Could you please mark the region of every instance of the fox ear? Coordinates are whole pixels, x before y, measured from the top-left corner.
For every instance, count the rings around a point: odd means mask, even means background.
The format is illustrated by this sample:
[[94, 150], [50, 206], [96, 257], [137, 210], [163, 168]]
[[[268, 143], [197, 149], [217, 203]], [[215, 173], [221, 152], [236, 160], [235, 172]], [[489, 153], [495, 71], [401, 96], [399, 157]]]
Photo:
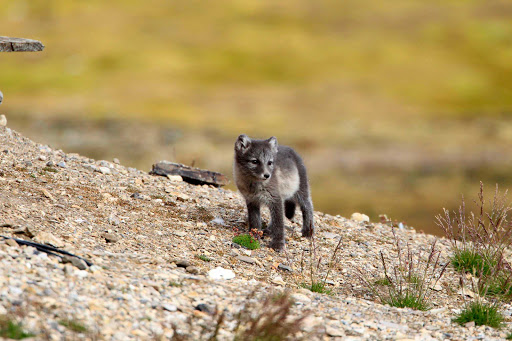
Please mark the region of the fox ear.
[[272, 137], [267, 140], [267, 141], [271, 147], [273, 152], [276, 153], [277, 153], [278, 145], [277, 138], [273, 136]]
[[235, 150], [245, 152], [248, 148], [251, 143], [251, 140], [247, 135], [243, 134], [239, 136], [235, 144]]

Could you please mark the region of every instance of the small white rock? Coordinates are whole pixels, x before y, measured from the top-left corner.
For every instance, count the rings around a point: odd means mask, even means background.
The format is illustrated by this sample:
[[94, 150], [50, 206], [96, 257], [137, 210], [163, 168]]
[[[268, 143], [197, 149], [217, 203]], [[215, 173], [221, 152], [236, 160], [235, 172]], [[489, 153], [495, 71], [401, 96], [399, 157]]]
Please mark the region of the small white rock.
[[100, 172], [103, 174], [110, 174], [111, 172], [111, 170], [107, 167], [101, 166], [97, 169], [99, 169], [99, 173]]
[[351, 220], [362, 222], [370, 222], [370, 218], [367, 215], [356, 212], [351, 215]]
[[183, 181], [183, 178], [179, 175], [172, 175], [168, 174], [167, 177], [170, 181], [179, 182]]
[[227, 280], [232, 279], [235, 277], [235, 273], [231, 270], [222, 268], [223, 267], [218, 267], [208, 271], [208, 274], [207, 274], [210, 279], [217, 280]]
[[272, 283], [276, 284], [277, 285], [283, 285], [283, 287], [286, 283], [282, 278], [281, 276], [276, 276], [276, 277], [272, 279]]
[[7, 124], [7, 120], [5, 116], [6, 115], [0, 115], [0, 126], [6, 126]]

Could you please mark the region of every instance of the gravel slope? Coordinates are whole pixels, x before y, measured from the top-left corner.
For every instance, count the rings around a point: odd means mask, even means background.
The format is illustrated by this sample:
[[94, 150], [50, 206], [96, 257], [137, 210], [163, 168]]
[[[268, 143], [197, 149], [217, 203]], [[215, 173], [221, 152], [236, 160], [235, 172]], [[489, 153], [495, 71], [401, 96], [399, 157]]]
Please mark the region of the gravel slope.
[[[233, 228], [245, 229], [245, 209], [239, 193], [206, 186], [194, 186], [181, 181], [158, 177], [111, 162], [94, 160], [37, 144], [6, 127], [0, 127], [0, 234], [54, 245], [90, 260], [94, 265], [89, 267], [40, 252], [33, 248], [0, 239], [0, 314], [19, 322], [39, 340], [89, 340], [168, 339], [177, 334], [192, 340], [200, 339], [201, 325], [212, 326], [215, 322], [214, 310], [225, 312], [225, 320], [219, 332], [219, 340], [232, 340], [237, 312], [249, 301], [258, 303], [266, 293], [290, 289], [294, 303], [291, 314], [298, 317], [310, 310], [296, 338], [359, 340], [403, 339], [436, 340], [503, 339], [509, 328], [497, 330], [487, 327], [461, 327], [451, 322], [455, 312], [462, 307], [457, 275], [449, 269], [432, 296], [432, 310], [424, 312], [381, 305], [362, 285], [358, 275], [360, 271], [369, 276], [380, 276], [378, 260], [379, 250], [393, 258], [392, 230], [387, 225], [363, 223], [316, 212], [316, 256], [321, 258], [318, 275], [326, 274], [328, 262], [340, 237], [342, 242], [328, 279], [332, 295], [315, 294], [298, 285], [309, 280], [311, 243], [300, 237], [300, 215], [287, 224], [287, 251], [279, 254], [266, 247], [267, 239], [263, 240], [263, 248], [251, 252], [232, 246]], [[397, 232], [401, 239], [409, 242], [414, 250], [426, 249], [435, 237], [404, 229]], [[232, 270], [236, 277], [228, 280], [214, 280], [206, 274], [216, 267]], [[439, 240], [438, 246], [442, 252], [442, 261], [446, 262], [449, 248], [446, 240]], [[74, 321], [87, 329], [81, 332], [65, 326], [64, 320]], [[505, 314], [510, 324], [512, 308], [505, 304]], [[197, 255], [207, 255], [211, 262], [200, 260]]]

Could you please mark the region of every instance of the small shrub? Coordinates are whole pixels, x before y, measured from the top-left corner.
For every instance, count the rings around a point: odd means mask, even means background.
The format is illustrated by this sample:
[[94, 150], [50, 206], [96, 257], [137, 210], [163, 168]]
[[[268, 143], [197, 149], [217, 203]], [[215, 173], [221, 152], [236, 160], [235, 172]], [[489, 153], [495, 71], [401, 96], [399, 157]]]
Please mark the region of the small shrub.
[[[394, 227], [392, 227], [396, 257], [392, 257], [398, 263], [390, 265], [390, 259], [386, 260], [381, 250], [380, 254], [380, 258], [384, 275], [373, 281], [367, 279], [361, 270], [359, 271], [361, 280], [382, 303], [401, 308], [407, 307], [418, 310], [426, 310], [430, 309], [430, 301], [431, 287], [434, 287], [444, 274], [448, 263], [443, 266], [440, 263], [440, 252], [436, 248], [437, 239], [431, 244], [429, 252], [425, 258], [421, 251], [414, 253], [411, 249], [409, 243], [406, 244], [405, 249], [397, 235]], [[389, 267], [393, 271], [388, 271]]]
[[[333, 267], [336, 263], [336, 257], [337, 253], [341, 246], [342, 238], [340, 238], [336, 246], [333, 251], [332, 255], [328, 264], [327, 265], [327, 270], [325, 276], [319, 275], [322, 265], [322, 257], [316, 257], [316, 246], [314, 237], [310, 238], [309, 259], [309, 264], [308, 281], [299, 283], [299, 287], [305, 288], [313, 292], [331, 295], [333, 294], [332, 290], [327, 289], [327, 280], [331, 271]], [[301, 258], [301, 271], [300, 273], [303, 280], [304, 278], [304, 262], [305, 264], [304, 251]]]
[[57, 169], [50, 167], [47, 166], [42, 169], [42, 170], [46, 172], [48, 172], [57, 173], [58, 171]]
[[512, 245], [512, 229], [507, 219], [508, 214], [512, 208], [506, 204], [507, 198], [507, 191], [501, 196], [497, 184], [495, 192], [489, 211], [484, 198], [483, 183], [481, 181], [478, 199], [475, 203], [476, 207], [476, 216], [472, 211], [467, 217], [464, 196], [458, 211], [452, 217], [447, 209], [443, 209], [443, 214], [436, 216], [436, 223], [445, 233], [451, 244], [453, 254], [452, 258], [454, 267], [459, 270], [474, 273], [474, 269], [481, 269], [480, 273], [476, 273], [477, 276], [488, 275], [497, 264], [502, 260], [505, 249]]
[[209, 257], [203, 254], [199, 255], [196, 256], [196, 257], [201, 260], [206, 262], [210, 262], [212, 260]]
[[87, 332], [87, 328], [82, 324], [78, 321], [66, 319], [64, 320], [59, 321], [59, 324], [67, 328], [68, 329], [77, 333], [82, 333]]
[[495, 264], [494, 260], [488, 258], [473, 250], [468, 249], [464, 249], [454, 253], [451, 258], [451, 262], [455, 270], [479, 275], [488, 275], [496, 264]]
[[[213, 341], [219, 339], [219, 332], [224, 326], [226, 318], [230, 317], [228, 329], [233, 332], [234, 337], [229, 340], [240, 341], [273, 341], [296, 340], [307, 340], [312, 339], [306, 335], [300, 335], [301, 329], [305, 318], [309, 316], [309, 311], [303, 312], [298, 315], [292, 314], [292, 310], [294, 303], [288, 292], [270, 293], [264, 293], [260, 295], [253, 291], [244, 301], [240, 302], [240, 309], [234, 315], [228, 314], [224, 311], [217, 311], [212, 318], [213, 323], [201, 324], [191, 318], [188, 319], [188, 328], [183, 330], [179, 330], [175, 327], [171, 340], [175, 341], [190, 340], [204, 340]], [[195, 332], [199, 332], [199, 336]]]
[[248, 249], [252, 250], [260, 248], [260, 244], [258, 240], [253, 237], [252, 235], [246, 234], [241, 234], [233, 237], [232, 242], [240, 245]]
[[177, 282], [171, 281], [170, 283], [169, 281], [169, 286], [172, 287], [182, 287], [182, 284]]
[[33, 334], [27, 333], [23, 330], [21, 323], [16, 323], [9, 319], [5, 316], [0, 317], [0, 337], [9, 339], [13, 339], [18, 340], [34, 336]]
[[509, 333], [506, 337], [507, 340], [512, 340], [512, 333]]
[[486, 325], [495, 328], [500, 328], [504, 319], [503, 315], [501, 313], [497, 304], [492, 304], [483, 302], [480, 300], [469, 302], [453, 321], [461, 325], [463, 325], [468, 322], [474, 321], [476, 326]]
[[384, 286], [388, 286], [392, 284], [391, 283], [386, 277], [381, 277], [383, 278], [380, 278], [376, 280], [375, 279], [374, 285]]
[[291, 310], [293, 303], [288, 293], [274, 295], [272, 293], [259, 300], [255, 300], [250, 297], [246, 300], [246, 303], [237, 315], [235, 319], [237, 324], [234, 331], [235, 334], [234, 341], [269, 341], [294, 340], [300, 339], [296, 336], [300, 332], [304, 319], [310, 314], [306, 311], [302, 316], [291, 318]]
[[303, 283], [300, 284], [301, 287], [309, 290], [313, 292], [324, 294], [333, 295], [332, 290], [331, 290], [326, 287], [326, 283], [321, 281], [319, 282], [312, 282], [311, 284]]

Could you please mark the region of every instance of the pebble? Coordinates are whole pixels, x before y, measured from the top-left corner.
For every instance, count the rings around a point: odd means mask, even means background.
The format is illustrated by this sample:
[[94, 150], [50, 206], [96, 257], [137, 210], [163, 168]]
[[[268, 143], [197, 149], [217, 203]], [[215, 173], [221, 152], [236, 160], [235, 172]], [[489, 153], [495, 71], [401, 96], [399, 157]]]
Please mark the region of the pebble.
[[174, 263], [179, 267], [181, 267], [186, 268], [190, 266], [191, 265], [189, 261], [185, 259], [180, 259], [182, 260], [178, 260]]
[[209, 271], [208, 271], [207, 275], [210, 279], [215, 280], [229, 280], [235, 278], [235, 274], [232, 270], [221, 268], [223, 267], [217, 267], [213, 269]]
[[111, 172], [110, 168], [102, 166], [101, 166], [97, 168], [97, 171], [103, 174], [111, 174]]
[[362, 222], [370, 222], [370, 218], [367, 215], [356, 212], [352, 214], [350, 219], [355, 221]]
[[291, 272], [293, 271], [291, 267], [287, 265], [280, 263], [278, 266], [279, 269], [286, 271]]
[[61, 161], [56, 164], [58, 167], [64, 168], [67, 168], [67, 165], [65, 161]]
[[344, 331], [344, 330], [327, 325], [325, 330], [327, 335], [333, 337], [343, 337], [346, 335]]
[[254, 264], [255, 262], [256, 261], [252, 258], [247, 256], [240, 255], [236, 258], [239, 260], [250, 264]]
[[188, 266], [187, 268], [186, 266], [186, 271], [192, 274], [199, 274], [200, 272], [199, 268], [195, 266]]
[[39, 243], [44, 244], [58, 248], [61, 248], [65, 246], [65, 244], [63, 240], [59, 238], [48, 232], [42, 231], [40, 232], [39, 232], [33, 237], [34, 241], [38, 242]]
[[7, 124], [7, 120], [6, 116], [2, 114], [1, 116], [0, 114], [0, 126], [4, 126], [4, 128]]
[[177, 311], [177, 306], [172, 304], [163, 304], [162, 307], [165, 310], [170, 312], [174, 312]]
[[203, 303], [199, 304], [193, 309], [209, 314], [213, 314], [214, 311], [207, 305]]
[[116, 234], [112, 233], [106, 233], [102, 236], [105, 238], [106, 242], [110, 243], [114, 243], [118, 242], [120, 238]]
[[13, 239], [8, 239], [4, 242], [6, 242], [6, 244], [12, 247], [17, 247], [20, 245]]
[[275, 277], [270, 281], [273, 283], [278, 285], [282, 285], [282, 286], [286, 285], [286, 283], [281, 276], [277, 276]]
[[71, 257], [70, 259], [72, 264], [77, 268], [81, 270], [85, 270], [87, 269], [87, 265], [84, 260], [80, 259], [76, 257]]
[[175, 182], [179, 182], [183, 181], [183, 178], [179, 175], [173, 175], [167, 174], [167, 178], [171, 181]]

